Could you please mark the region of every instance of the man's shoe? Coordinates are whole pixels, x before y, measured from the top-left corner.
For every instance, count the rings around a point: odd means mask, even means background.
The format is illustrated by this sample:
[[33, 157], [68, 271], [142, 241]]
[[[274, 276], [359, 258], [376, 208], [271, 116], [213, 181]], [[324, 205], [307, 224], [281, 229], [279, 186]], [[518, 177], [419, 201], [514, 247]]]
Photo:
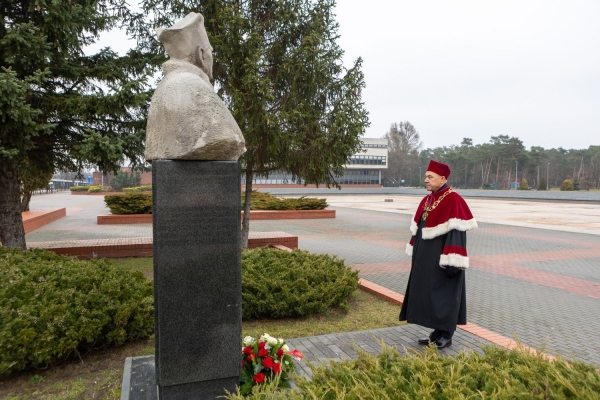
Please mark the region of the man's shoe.
[[439, 337], [435, 342], [435, 343], [437, 346], [438, 350], [443, 349], [452, 345], [452, 340], [451, 338], [449, 339], [443, 337]]
[[418, 339], [418, 343], [422, 345], [427, 345], [431, 343], [433, 343], [437, 340], [439, 335], [438, 334], [438, 333], [434, 331], [427, 337]]

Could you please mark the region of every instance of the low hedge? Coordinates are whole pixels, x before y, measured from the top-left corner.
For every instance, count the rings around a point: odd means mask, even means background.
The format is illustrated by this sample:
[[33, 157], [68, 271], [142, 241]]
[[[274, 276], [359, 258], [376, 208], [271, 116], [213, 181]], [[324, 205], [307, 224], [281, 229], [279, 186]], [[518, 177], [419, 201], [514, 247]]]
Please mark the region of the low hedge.
[[152, 214], [152, 193], [127, 193], [120, 195], [106, 195], [104, 199], [105, 203], [110, 210], [112, 214], [120, 215], [127, 214]]
[[[152, 194], [143, 191], [152, 190], [152, 186], [141, 186], [134, 188], [128, 188], [122, 189], [127, 193], [124, 195], [109, 195], [105, 196], [105, 202], [113, 214], [152, 214]], [[253, 192], [251, 200], [251, 210], [320, 210], [325, 209], [328, 205], [325, 199], [303, 197], [280, 199], [268, 193], [257, 192]], [[242, 193], [242, 209], [245, 196]]]
[[129, 339], [148, 337], [154, 331], [153, 296], [152, 284], [140, 272], [126, 271], [105, 260], [82, 260], [60, 256], [48, 251], [37, 249], [25, 251], [0, 247], [0, 376], [31, 367], [44, 367], [59, 360], [64, 360], [89, 349], [109, 345], [118, 345]]
[[[512, 351], [494, 346], [485, 346], [482, 354], [474, 352], [462, 352], [454, 357], [440, 355], [435, 348], [427, 348], [424, 353], [401, 354], [394, 348], [385, 347], [376, 357], [361, 350], [357, 359], [331, 363], [328, 367], [321, 364], [312, 365], [312, 379], [300, 378], [294, 379], [297, 389], [283, 392], [271, 386], [255, 390], [255, 398], [288, 400], [307, 399], [363, 399], [368, 400], [391, 399], [590, 399], [598, 399], [600, 391], [600, 374], [591, 366], [575, 361], [566, 362], [562, 360], [548, 361], [541, 356], [521, 349]], [[240, 400], [245, 398], [238, 394], [231, 394], [226, 398]]]
[[298, 317], [322, 312], [332, 306], [346, 306], [346, 300], [358, 287], [358, 273], [345, 266], [344, 261], [336, 257], [325, 254], [313, 254], [306, 251], [298, 250], [287, 252], [276, 249], [255, 249], [242, 253], [242, 319]]
[[[0, 247], [0, 377], [16, 371], [34, 367], [44, 367], [57, 361], [68, 359], [81, 352], [106, 345], [118, 345], [129, 339], [147, 337], [153, 333], [153, 284], [139, 272], [124, 270], [105, 259], [93, 260], [81, 260], [57, 255], [51, 252], [39, 249], [24, 251]], [[275, 249], [254, 249], [242, 253], [242, 311], [244, 319], [298, 317], [321, 312], [332, 306], [345, 306], [348, 298], [358, 287], [358, 273], [345, 266], [343, 261], [332, 256], [297, 250], [290, 253]]]
[[89, 193], [93, 193], [102, 192], [103, 191], [103, 187], [99, 185], [95, 186], [90, 186], [88, 187], [88, 191]]
[[152, 191], [152, 185], [143, 185], [145, 186], [141, 186], [133, 187], [123, 188], [123, 192], [128, 193], [137, 193], [147, 191]]
[[[256, 191], [252, 191], [251, 200], [251, 210], [324, 210], [328, 205], [326, 199], [318, 198], [308, 198], [304, 196], [297, 198], [278, 198], [269, 193], [260, 192]], [[243, 210], [245, 198], [245, 193], [242, 193], [241, 205]]]
[[89, 186], [72, 186], [68, 189], [72, 192], [87, 192], [89, 188]]

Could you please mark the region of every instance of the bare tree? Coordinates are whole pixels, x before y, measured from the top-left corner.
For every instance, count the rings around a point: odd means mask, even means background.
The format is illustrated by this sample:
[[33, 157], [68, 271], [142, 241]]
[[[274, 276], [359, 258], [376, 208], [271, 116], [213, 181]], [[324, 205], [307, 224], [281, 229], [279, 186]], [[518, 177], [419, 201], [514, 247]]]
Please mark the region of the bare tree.
[[412, 177], [418, 171], [419, 161], [419, 153], [422, 147], [422, 143], [419, 134], [413, 125], [408, 122], [392, 123], [390, 129], [384, 136], [388, 141], [389, 145], [388, 164], [388, 169], [387, 173], [388, 177], [398, 182], [403, 179], [410, 181]]

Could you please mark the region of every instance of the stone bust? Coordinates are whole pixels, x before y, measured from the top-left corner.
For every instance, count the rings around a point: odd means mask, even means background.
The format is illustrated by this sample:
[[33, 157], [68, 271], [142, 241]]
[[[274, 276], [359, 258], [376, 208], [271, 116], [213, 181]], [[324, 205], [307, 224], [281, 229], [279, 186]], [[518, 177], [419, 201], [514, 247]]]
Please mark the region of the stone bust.
[[225, 105], [215, 92], [210, 82], [212, 75], [212, 49], [205, 30], [203, 15], [196, 13], [191, 13], [171, 27], [157, 30], [157, 37], [165, 47], [170, 59], [163, 64], [164, 77], [153, 94], [149, 110], [146, 132], [146, 160], [150, 162], [157, 159], [176, 160], [209, 160], [236, 161], [245, 151], [245, 143], [242, 133], [233, 117]]

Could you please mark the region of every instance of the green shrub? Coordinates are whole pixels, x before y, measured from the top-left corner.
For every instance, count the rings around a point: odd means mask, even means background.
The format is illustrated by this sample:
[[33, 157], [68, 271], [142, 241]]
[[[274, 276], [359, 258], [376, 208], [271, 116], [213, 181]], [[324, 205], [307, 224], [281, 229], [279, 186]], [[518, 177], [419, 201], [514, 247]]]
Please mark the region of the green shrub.
[[107, 206], [110, 210], [112, 214], [152, 214], [152, 197], [151, 193], [126, 193], [128, 194], [117, 195], [107, 195], [104, 200]]
[[543, 178], [539, 180], [541, 181], [540, 182], [538, 186], [538, 191], [546, 191], [547, 189], [547, 184], [545, 179]]
[[68, 189], [72, 192], [79, 192], [88, 191], [89, 187], [90, 186], [72, 186]]
[[520, 190], [530, 190], [530, 186], [529, 188], [528, 182], [526, 178], [523, 178], [519, 185], [517, 189]]
[[[125, 195], [111, 195], [105, 197], [105, 201], [112, 214], [152, 214], [152, 202], [151, 193], [142, 193], [145, 191], [152, 191], [152, 185], [129, 188], [124, 188]], [[253, 190], [251, 208], [253, 210], [320, 210], [325, 209], [328, 205], [325, 199], [311, 198], [306, 197], [281, 199], [275, 197], [268, 193], [255, 192]], [[242, 193], [242, 208], [245, 197]], [[139, 197], [130, 197], [133, 195], [139, 195]]]
[[358, 273], [345, 266], [344, 261], [326, 254], [312, 254], [306, 251], [298, 250], [287, 252], [275, 249], [254, 249], [242, 253], [242, 315], [244, 319], [266, 318], [298, 317], [321, 312], [332, 306], [345, 306], [347, 298], [358, 288]]
[[125, 171], [123, 172], [119, 172], [111, 179], [110, 184], [113, 189], [117, 191], [123, 190], [123, 188], [134, 187], [139, 186], [141, 182], [141, 176], [139, 172], [133, 172], [129, 173]]
[[92, 260], [86, 261], [56, 255], [48, 251], [38, 249], [25, 251], [0, 247], [0, 376], [31, 367], [44, 367], [56, 361], [66, 359], [86, 350], [112, 344], [122, 344], [125, 340], [150, 336], [153, 331], [153, 285], [139, 272], [125, 271], [105, 260]]
[[142, 185], [144, 186], [131, 187], [127, 188], [123, 188], [123, 192], [128, 193], [135, 193], [147, 191], [152, 191], [152, 185]]
[[[313, 198], [308, 198], [304, 196], [299, 198], [278, 198], [270, 194], [256, 191], [252, 191], [251, 202], [251, 210], [320, 210], [325, 209], [328, 205], [325, 199]], [[242, 207], [243, 209], [245, 198], [245, 193], [242, 193]]]
[[[524, 350], [511, 351], [504, 348], [485, 346], [482, 354], [474, 352], [462, 352], [454, 357], [442, 356], [433, 348], [427, 348], [424, 353], [401, 354], [394, 348], [385, 347], [376, 357], [361, 350], [357, 359], [332, 363], [328, 366], [320, 364], [313, 365], [311, 379], [302, 378], [294, 379], [298, 389], [291, 391], [277, 391], [276, 387], [265, 387], [258, 398], [283, 400], [312, 399], [361, 399], [368, 400], [391, 399], [582, 399], [598, 399], [600, 391], [600, 374], [592, 367], [576, 361], [565, 362], [561, 359], [550, 361]], [[243, 400], [242, 395], [232, 394], [228, 399]]]
[[101, 186], [89, 186], [88, 188], [88, 192], [90, 193], [101, 192], [103, 191], [103, 187]]
[[560, 189], [562, 191], [572, 191], [574, 190], [574, 186], [572, 181], [569, 179], [565, 179], [562, 183]]

